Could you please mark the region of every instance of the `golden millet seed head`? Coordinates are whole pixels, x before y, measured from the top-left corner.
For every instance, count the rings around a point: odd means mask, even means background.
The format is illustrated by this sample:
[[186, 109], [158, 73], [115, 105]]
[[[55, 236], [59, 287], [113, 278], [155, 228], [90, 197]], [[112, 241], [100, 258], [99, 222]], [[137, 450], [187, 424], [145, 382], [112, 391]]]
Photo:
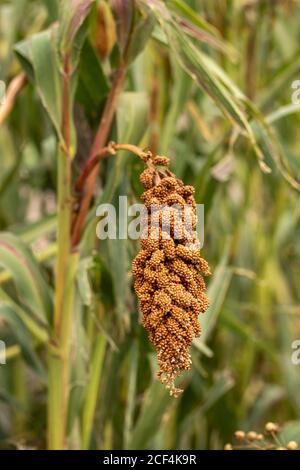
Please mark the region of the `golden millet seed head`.
[[253, 431], [249, 431], [246, 436], [247, 439], [252, 442], [256, 440], [257, 440], [257, 433]]
[[266, 423], [265, 427], [265, 431], [269, 433], [277, 433], [279, 431], [279, 427], [277, 423], [269, 422], [267, 423]]
[[246, 435], [244, 431], [238, 430], [237, 430], [234, 435], [237, 440], [239, 441], [243, 441], [245, 439]]
[[170, 162], [170, 159], [168, 157], [164, 156], [157, 156], [153, 159], [153, 163], [156, 165], [163, 166], [168, 166]]
[[287, 449], [290, 450], [297, 450], [298, 448], [298, 443], [295, 441], [290, 441], [287, 445]]
[[[282, 444], [279, 440], [275, 434], [279, 432], [280, 428], [278, 424], [273, 422], [269, 422], [265, 424], [265, 429], [268, 435], [262, 433], [258, 433], [252, 430], [246, 433], [241, 430], [237, 430], [234, 434], [235, 438], [239, 443], [237, 447], [233, 446], [232, 445], [233, 449], [273, 450], [298, 450], [299, 444], [295, 441], [290, 441], [286, 444]], [[231, 446], [231, 444], [227, 444], [227, 446]], [[228, 447], [229, 451], [231, 449]]]
[[[166, 386], [172, 396], [178, 396], [181, 390], [175, 387], [175, 379], [184, 371], [191, 368], [191, 360], [189, 349], [195, 336], [199, 336], [201, 329], [198, 319], [198, 315], [206, 310], [208, 304], [203, 276], [210, 274], [207, 262], [201, 258], [198, 247], [199, 243], [195, 230], [196, 220], [196, 205], [193, 195], [194, 190], [190, 186], [186, 186], [167, 169], [157, 169], [156, 165], [160, 167], [167, 166], [169, 162], [168, 158], [159, 156], [150, 159], [148, 163], [149, 168], [142, 172], [140, 180], [145, 189], [141, 197], [146, 207], [146, 213], [143, 220], [143, 238], [140, 251], [133, 262], [132, 271], [135, 280], [134, 285], [139, 302], [142, 315], [142, 323], [149, 334], [149, 338], [157, 352], [157, 360], [159, 368], [158, 375], [159, 380]], [[186, 218], [190, 218], [192, 222], [189, 229], [185, 219], [184, 212], [189, 214]]]
[[228, 443], [224, 446], [224, 450], [228, 450], [227, 451], [233, 450], [233, 448], [232, 444]]

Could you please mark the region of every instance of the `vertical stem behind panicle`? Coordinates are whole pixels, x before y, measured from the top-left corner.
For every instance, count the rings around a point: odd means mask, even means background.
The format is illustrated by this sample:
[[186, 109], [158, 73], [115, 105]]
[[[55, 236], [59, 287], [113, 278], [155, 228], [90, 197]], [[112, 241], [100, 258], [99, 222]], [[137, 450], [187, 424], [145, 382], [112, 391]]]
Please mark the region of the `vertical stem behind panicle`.
[[64, 65], [63, 88], [62, 130], [62, 134], [64, 139], [58, 161], [58, 226], [57, 230], [58, 246], [58, 250], [56, 270], [55, 291], [54, 331], [57, 337], [59, 335], [61, 322], [62, 310], [62, 303], [65, 284], [65, 278], [70, 248], [70, 230], [72, 205], [71, 198], [71, 167], [70, 144], [70, 96], [70, 61], [69, 56], [66, 56]]
[[[125, 69], [124, 65], [120, 65], [116, 71], [114, 81], [107, 99], [100, 124], [90, 153], [88, 159], [88, 163], [92, 160], [106, 143], [111, 128], [117, 104], [117, 100], [122, 88], [125, 76]], [[93, 195], [97, 176], [99, 168], [99, 162], [93, 169], [86, 181], [85, 189], [78, 215], [73, 223], [72, 232], [72, 246], [76, 247], [80, 239], [81, 232]]]

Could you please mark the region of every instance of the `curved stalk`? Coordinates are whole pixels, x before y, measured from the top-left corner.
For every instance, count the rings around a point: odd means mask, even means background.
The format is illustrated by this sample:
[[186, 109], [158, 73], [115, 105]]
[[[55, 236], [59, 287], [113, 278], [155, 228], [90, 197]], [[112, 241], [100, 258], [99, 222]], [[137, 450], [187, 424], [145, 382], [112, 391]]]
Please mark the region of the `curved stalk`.
[[13, 108], [15, 103], [16, 98], [27, 82], [27, 78], [25, 74], [21, 73], [14, 78], [10, 83], [7, 89], [6, 95], [4, 103], [0, 107], [0, 126], [2, 125], [9, 115]]
[[[114, 81], [104, 109], [101, 121], [86, 165], [96, 156], [107, 141], [111, 127], [117, 104], [117, 100], [122, 88], [125, 76], [125, 68], [122, 64], [116, 72]], [[78, 214], [73, 222], [72, 231], [72, 246], [76, 247], [79, 241], [83, 225], [88, 212], [91, 200], [93, 196], [97, 176], [99, 168], [99, 161], [92, 170], [85, 182], [85, 190], [83, 198], [81, 202]]]

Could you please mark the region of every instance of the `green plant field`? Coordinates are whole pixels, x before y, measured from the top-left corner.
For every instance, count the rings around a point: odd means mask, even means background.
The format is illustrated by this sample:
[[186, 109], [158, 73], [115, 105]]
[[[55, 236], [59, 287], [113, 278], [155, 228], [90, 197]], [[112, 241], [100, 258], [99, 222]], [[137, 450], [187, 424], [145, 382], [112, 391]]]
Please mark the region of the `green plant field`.
[[[300, 68], [300, 2], [296, 0], [17, 0], [0, 0], [0, 79], [3, 83], [0, 110], [0, 339], [5, 348], [0, 367], [0, 449], [222, 449], [237, 429], [262, 432], [267, 421], [279, 423], [283, 442], [300, 440], [300, 364], [292, 360], [294, 342], [300, 339], [300, 100], [296, 99]], [[130, 239], [98, 240], [96, 207], [103, 202], [118, 206], [119, 196], [126, 195], [130, 203], [139, 202], [143, 189], [138, 178], [145, 167], [142, 161], [126, 149], [111, 156], [100, 152], [109, 143], [130, 144], [171, 158], [171, 170], [188, 185], [194, 185], [196, 202], [205, 206], [204, 245], [201, 252], [211, 267], [212, 275], [207, 280], [208, 310], [201, 318], [202, 336], [194, 340], [191, 350], [193, 366], [179, 381], [184, 391], [178, 398], [171, 397], [156, 377], [156, 354], [141, 323], [137, 298], [132, 285], [131, 264], [139, 249], [139, 241]]]

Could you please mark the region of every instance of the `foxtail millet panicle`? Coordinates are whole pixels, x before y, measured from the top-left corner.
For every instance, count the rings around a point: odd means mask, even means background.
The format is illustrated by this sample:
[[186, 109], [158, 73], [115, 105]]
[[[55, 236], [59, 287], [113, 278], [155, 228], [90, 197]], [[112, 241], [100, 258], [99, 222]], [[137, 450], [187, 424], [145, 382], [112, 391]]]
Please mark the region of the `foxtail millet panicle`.
[[132, 270], [135, 280], [134, 285], [143, 317], [143, 325], [149, 333], [149, 339], [156, 348], [159, 368], [158, 377], [169, 390], [171, 395], [177, 396], [182, 390], [175, 387], [175, 379], [185, 370], [189, 370], [191, 366], [190, 347], [194, 338], [200, 335], [201, 329], [197, 316], [208, 308], [208, 301], [205, 291], [205, 283], [203, 277], [210, 274], [208, 264], [200, 255], [198, 238], [195, 230], [197, 221], [194, 188], [186, 185], [168, 170], [169, 158], [158, 156], [153, 157], [149, 151], [145, 160], [149, 167], [140, 175], [140, 180], [145, 189], [141, 197], [147, 210], [143, 220], [143, 232], [140, 251], [133, 262]]

